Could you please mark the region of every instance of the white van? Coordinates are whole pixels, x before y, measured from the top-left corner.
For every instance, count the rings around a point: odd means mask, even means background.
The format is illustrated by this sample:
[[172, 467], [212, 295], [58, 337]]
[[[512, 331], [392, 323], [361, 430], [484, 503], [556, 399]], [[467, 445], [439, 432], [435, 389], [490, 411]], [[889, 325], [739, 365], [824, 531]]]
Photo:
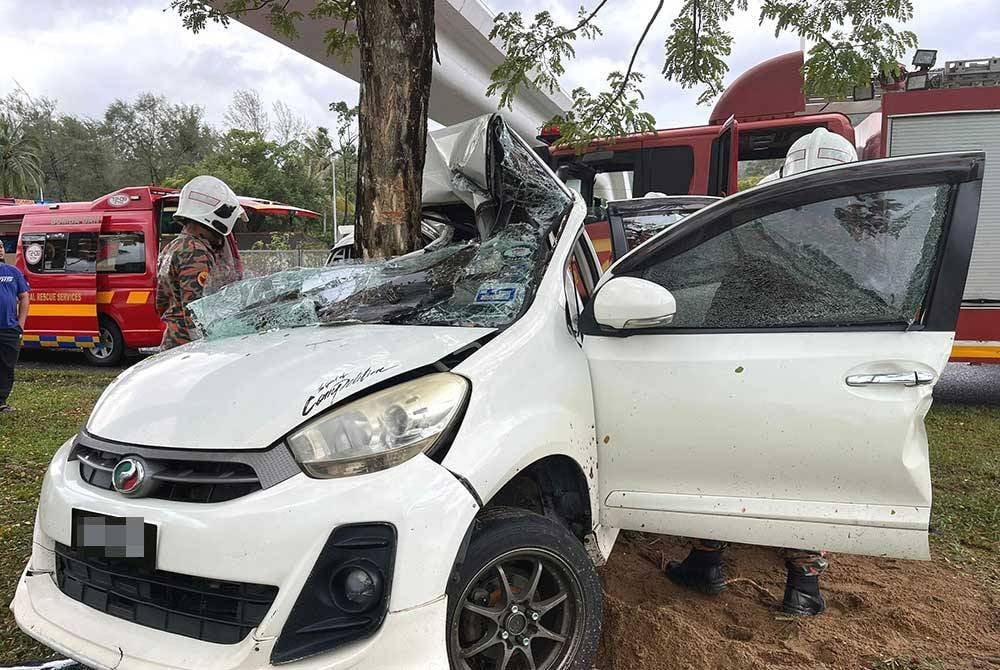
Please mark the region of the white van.
[[602, 276], [583, 226], [585, 207], [496, 115], [430, 133], [423, 208], [455, 230], [450, 244], [399, 259], [296, 271], [234, 285], [196, 305], [207, 338], [147, 360], [124, 372], [103, 394], [84, 429], [57, 450], [43, 484], [31, 556], [11, 604], [19, 626], [32, 637], [92, 668], [124, 670], [293, 668], [326, 669], [557, 670], [592, 667], [602, 620], [602, 594], [594, 565], [608, 556], [620, 529], [885, 556], [925, 558], [931, 493], [924, 422], [934, 383], [948, 358], [975, 230], [984, 156], [977, 152], [861, 162], [795, 176], [718, 201], [630, 251]]

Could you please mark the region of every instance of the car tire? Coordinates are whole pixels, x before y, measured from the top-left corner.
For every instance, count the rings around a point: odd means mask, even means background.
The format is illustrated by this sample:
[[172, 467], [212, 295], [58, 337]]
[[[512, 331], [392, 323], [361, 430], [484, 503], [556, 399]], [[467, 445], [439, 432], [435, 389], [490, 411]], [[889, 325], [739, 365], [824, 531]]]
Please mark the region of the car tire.
[[102, 316], [99, 321], [99, 328], [101, 341], [99, 345], [93, 348], [88, 348], [83, 350], [86, 360], [92, 365], [100, 367], [114, 367], [120, 365], [125, 353], [125, 343], [120, 329], [113, 319]]
[[[603, 595], [595, 567], [579, 539], [561, 524], [547, 517], [521, 509], [498, 507], [485, 512], [475, 523], [465, 557], [449, 581], [446, 632], [451, 670], [511, 670], [534, 667], [538, 670], [591, 670], [598, 646], [603, 618]], [[532, 653], [534, 664], [528, 663], [527, 653]]]

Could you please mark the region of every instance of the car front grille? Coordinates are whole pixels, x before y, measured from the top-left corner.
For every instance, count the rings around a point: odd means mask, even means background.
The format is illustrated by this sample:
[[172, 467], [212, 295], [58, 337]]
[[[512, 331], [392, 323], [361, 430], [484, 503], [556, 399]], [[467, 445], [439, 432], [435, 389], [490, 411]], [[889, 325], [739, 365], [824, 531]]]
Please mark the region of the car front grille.
[[287, 449], [282, 446], [262, 451], [208, 451], [143, 447], [111, 442], [81, 432], [77, 439], [69, 460], [79, 462], [81, 480], [92, 486], [106, 490], [112, 490], [112, 472], [119, 460], [126, 456], [139, 456], [147, 463], [153, 483], [143, 497], [195, 503], [216, 503], [230, 501], [274, 485], [298, 473], [300, 469]]
[[[157, 484], [148, 497], [189, 502], [211, 503], [232, 500], [262, 489], [259, 480], [252, 468], [243, 463], [199, 462], [158, 459], [154, 463], [163, 468], [151, 475]], [[88, 484], [112, 491], [111, 475], [115, 466], [122, 456], [115, 453], [102, 451], [79, 445], [75, 451], [75, 457], [80, 463], [81, 476]]]
[[278, 587], [203, 578], [150, 569], [119, 559], [102, 559], [84, 555], [66, 546], [57, 543], [55, 547], [57, 586], [68, 597], [109, 615], [155, 629], [204, 641], [222, 644], [237, 644], [259, 625], [270, 608], [278, 592]]

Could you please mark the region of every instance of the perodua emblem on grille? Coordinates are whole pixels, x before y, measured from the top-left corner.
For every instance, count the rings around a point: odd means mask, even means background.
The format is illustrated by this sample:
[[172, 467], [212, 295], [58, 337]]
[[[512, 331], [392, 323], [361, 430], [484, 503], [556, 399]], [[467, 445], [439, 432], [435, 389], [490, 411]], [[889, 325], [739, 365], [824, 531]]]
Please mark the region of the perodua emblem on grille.
[[147, 476], [146, 469], [142, 460], [135, 457], [126, 457], [119, 461], [115, 466], [112, 472], [112, 484], [115, 490], [125, 496], [140, 496]]

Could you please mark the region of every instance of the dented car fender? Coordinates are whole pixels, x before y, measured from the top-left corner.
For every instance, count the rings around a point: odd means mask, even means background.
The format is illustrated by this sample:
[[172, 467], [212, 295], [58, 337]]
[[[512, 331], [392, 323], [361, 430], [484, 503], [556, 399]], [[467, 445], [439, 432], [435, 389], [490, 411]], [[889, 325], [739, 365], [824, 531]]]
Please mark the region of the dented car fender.
[[[591, 518], [596, 527], [599, 517], [598, 468], [593, 396], [587, 360], [574, 335], [567, 328], [565, 287], [560, 272], [549, 271], [543, 279], [533, 304], [524, 317], [502, 332], [453, 370], [471, 380], [472, 388], [468, 409], [443, 465], [466, 480], [486, 504], [512, 479], [535, 462], [550, 456], [567, 456], [577, 464], [587, 484]], [[578, 201], [570, 214], [549, 267], [564, 267], [582, 226], [584, 209]]]

